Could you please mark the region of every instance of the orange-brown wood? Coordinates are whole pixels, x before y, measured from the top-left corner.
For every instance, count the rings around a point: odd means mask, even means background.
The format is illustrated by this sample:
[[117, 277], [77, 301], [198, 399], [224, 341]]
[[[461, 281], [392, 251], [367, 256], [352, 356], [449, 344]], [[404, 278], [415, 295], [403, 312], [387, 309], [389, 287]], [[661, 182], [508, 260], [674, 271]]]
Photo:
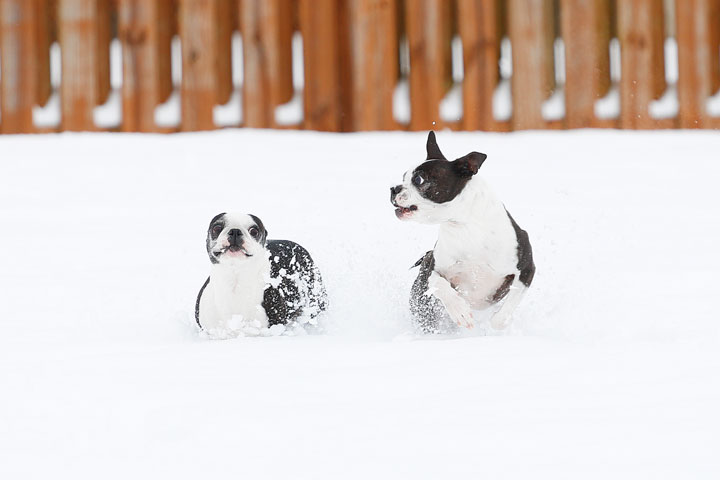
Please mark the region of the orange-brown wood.
[[217, 3], [211, 0], [179, 0], [179, 28], [182, 47], [182, 64], [181, 109], [182, 113], [181, 130], [186, 131], [206, 130], [215, 128], [213, 117], [213, 110], [217, 97], [217, 74], [216, 61], [217, 57], [216, 40], [216, 9]]
[[390, 130], [396, 128], [392, 108], [393, 93], [398, 72], [398, 41], [396, 27], [396, 6], [394, 0], [349, 0], [349, 8], [351, 28], [352, 62], [352, 76], [353, 80], [351, 96], [353, 107], [352, 125], [354, 130]]
[[36, 92], [35, 103], [44, 107], [52, 92], [50, 74], [50, 46], [52, 42], [54, 25], [52, 24], [55, 16], [52, 12], [55, 6], [54, 2], [47, 0], [33, 0], [35, 24], [34, 23], [35, 41], [35, 50]]
[[288, 100], [289, 87], [287, 83], [292, 81], [291, 66], [288, 61], [290, 57], [287, 51], [288, 43], [287, 29], [292, 27], [292, 4], [284, 0], [241, 0], [241, 29], [243, 36], [244, 83], [243, 90], [244, 124], [249, 127], [269, 128], [276, 125], [274, 116], [275, 108]]
[[215, 13], [216, 17], [215, 25], [216, 71], [217, 92], [216, 103], [221, 104], [227, 103], [233, 91], [232, 72], [232, 54], [231, 45], [232, 33], [236, 26], [237, 10], [237, 3], [233, 0], [216, 0], [217, 4]]
[[173, 92], [174, 88], [172, 77], [172, 63], [171, 48], [173, 36], [178, 35], [178, 7], [177, 0], [160, 0], [154, 3], [158, 12], [156, 21], [157, 29], [157, 38], [155, 41], [158, 50], [157, 61], [157, 67], [160, 85], [159, 90], [160, 94], [159, 98], [159, 102], [165, 102]]
[[596, 100], [607, 93], [610, 81], [609, 62], [609, 34], [610, 0], [561, 0], [561, 27], [565, 50], [565, 72], [566, 76], [565, 89], [566, 123], [567, 128], [586, 128], [592, 126], [594, 121], [594, 105]]
[[2, 74], [0, 84], [1, 129], [3, 133], [24, 133], [33, 132], [32, 109], [36, 96], [35, 54], [36, 50], [36, 39], [33, 28], [35, 11], [33, 3], [23, 0], [0, 0], [0, 54], [1, 61], [0, 68]]
[[337, 132], [344, 130], [351, 117], [345, 88], [349, 90], [347, 70], [343, 70], [341, 62], [343, 48], [347, 48], [348, 44], [347, 39], [340, 38], [341, 33], [347, 33], [345, 22], [346, 12], [336, 0], [299, 0], [299, 23], [303, 41], [304, 81], [303, 101], [304, 105], [304, 120], [303, 125], [306, 129]]
[[122, 44], [123, 62], [123, 82], [122, 86], [123, 108], [123, 116], [122, 131], [159, 132], [154, 120], [155, 107], [166, 100], [172, 89], [170, 66], [170, 42], [172, 11], [172, 2], [165, 0], [158, 2], [148, 2], [144, 0], [118, 0], [118, 36]]
[[658, 51], [657, 42], [657, 15], [662, 15], [662, 11], [658, 12], [657, 4], [663, 0], [635, 0], [631, 2], [617, 2], [618, 32], [621, 48], [621, 79], [620, 83], [621, 105], [621, 116], [620, 121], [622, 128], [639, 129], [652, 128], [658, 123], [649, 116], [648, 108], [651, 101], [657, 97], [659, 89], [665, 82], [659, 80], [660, 72], [664, 72], [663, 60]]
[[712, 35], [711, 13], [713, 0], [684, 0], [676, 4], [676, 24], [677, 30], [679, 73], [678, 83], [679, 115], [679, 123], [682, 128], [701, 128], [707, 126], [706, 102], [713, 90], [713, 66], [717, 60], [718, 52], [713, 46], [714, 39]]
[[496, 130], [497, 126], [493, 116], [493, 95], [499, 80], [498, 62], [499, 58], [500, 29], [499, 28], [500, 8], [498, 0], [458, 0], [458, 28], [463, 47], [463, 65], [464, 69], [463, 90], [463, 116], [462, 127], [466, 130]]
[[405, 5], [406, 29], [409, 46], [411, 68], [409, 77], [411, 112], [410, 130], [423, 130], [443, 127], [439, 114], [439, 105], [445, 94], [451, 86], [449, 67], [450, 46], [449, 17], [451, 13], [448, 2], [440, 0], [406, 0]]
[[111, 90], [110, 77], [110, 43], [112, 38], [111, 23], [111, 0], [96, 0], [97, 15], [96, 26], [96, 39], [97, 65], [96, 69], [97, 79], [97, 96], [96, 103], [99, 105], [105, 103]]
[[71, 131], [96, 130], [93, 119], [93, 109], [101, 95], [99, 90], [98, 73], [100, 67], [98, 50], [99, 26], [99, 13], [97, 0], [60, 0], [58, 12], [59, 34], [62, 57], [61, 105], [62, 129]]
[[720, 89], [720, 0], [709, 0], [710, 10], [708, 20], [710, 24], [710, 40], [711, 62], [710, 68], [711, 72], [711, 82], [712, 80], [711, 91], [714, 93]]
[[512, 103], [513, 107], [512, 122], [514, 129], [542, 129], [546, 124], [542, 116], [542, 104], [551, 94], [554, 88], [553, 46], [554, 36], [554, 13], [552, 9], [553, 4], [552, 0], [510, 0], [508, 4], [509, 31], [512, 47], [513, 72], [511, 81], [512, 89]]

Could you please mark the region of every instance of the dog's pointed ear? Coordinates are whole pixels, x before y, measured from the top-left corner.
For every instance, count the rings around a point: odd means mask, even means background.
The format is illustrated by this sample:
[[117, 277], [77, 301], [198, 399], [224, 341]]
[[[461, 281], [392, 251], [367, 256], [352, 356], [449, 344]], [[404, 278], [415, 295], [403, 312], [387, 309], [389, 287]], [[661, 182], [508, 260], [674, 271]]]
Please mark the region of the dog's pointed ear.
[[486, 153], [472, 152], [465, 156], [452, 161], [455, 172], [462, 177], [471, 177], [476, 174], [487, 157]]
[[257, 216], [250, 214], [250, 216], [256, 224], [261, 233], [260, 237], [258, 241], [264, 246], [266, 244], [268, 233], [263, 223]]
[[446, 160], [446, 159], [440, 150], [437, 144], [435, 135], [434, 131], [430, 131], [428, 135], [426, 147], [427, 153], [427, 160], [434, 159], [439, 159]]

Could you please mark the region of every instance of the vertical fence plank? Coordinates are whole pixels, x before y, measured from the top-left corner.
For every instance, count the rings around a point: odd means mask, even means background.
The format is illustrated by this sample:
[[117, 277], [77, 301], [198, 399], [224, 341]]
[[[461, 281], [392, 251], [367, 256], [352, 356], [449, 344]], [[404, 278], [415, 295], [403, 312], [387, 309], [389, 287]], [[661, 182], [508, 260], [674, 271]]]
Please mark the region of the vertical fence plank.
[[217, 70], [216, 66], [217, 54], [216, 34], [217, 24], [217, 2], [210, 0], [180, 0], [180, 12], [179, 17], [180, 33], [182, 48], [182, 67], [181, 106], [182, 115], [181, 130], [186, 131], [208, 130], [215, 128], [213, 117], [213, 110], [217, 97]]
[[343, 80], [342, 54], [343, 46], [347, 46], [347, 42], [341, 38], [341, 33], [345, 31], [342, 22], [344, 11], [336, 0], [299, 0], [299, 17], [300, 29], [303, 39], [304, 78], [304, 129], [338, 132], [343, 130], [351, 114], [349, 107], [342, 101], [345, 97], [343, 87], [348, 85]]
[[609, 68], [609, 40], [610, 0], [561, 0], [561, 27], [565, 50], [565, 71], [566, 75], [565, 90], [566, 124], [567, 128], [586, 128], [592, 126], [594, 121], [594, 102], [606, 93], [610, 83]]
[[499, 26], [500, 7], [498, 0], [458, 0], [458, 30], [462, 41], [464, 74], [463, 87], [463, 129], [468, 130], [496, 130], [493, 114], [493, 95], [499, 80], [498, 62], [499, 58], [499, 44], [501, 37]]
[[449, 67], [450, 49], [449, 32], [450, 3], [439, 0], [406, 0], [406, 26], [410, 55], [410, 83], [411, 113], [410, 130], [421, 130], [442, 127], [439, 112], [439, 104], [451, 85]]
[[508, 7], [509, 32], [512, 45], [513, 73], [511, 78], [513, 111], [512, 124], [514, 129], [539, 129], [547, 127], [542, 115], [542, 102], [550, 96], [554, 87], [554, 59], [552, 46], [554, 39], [554, 19], [553, 2], [549, 0], [509, 0]]
[[352, 72], [353, 82], [352, 89], [353, 117], [352, 122], [354, 130], [390, 130], [395, 128], [392, 109], [392, 97], [398, 74], [398, 45], [396, 17], [396, 6], [394, 0], [350, 0], [351, 43], [352, 47]]
[[98, 42], [98, 12], [96, 0], [60, 0], [58, 18], [60, 29], [60, 43], [62, 54], [62, 72], [61, 95], [62, 129], [71, 131], [94, 130], [93, 109], [100, 97], [97, 73], [99, 67], [97, 46]]
[[678, 49], [679, 73], [678, 83], [679, 115], [679, 123], [682, 128], [702, 128], [707, 120], [705, 104], [713, 89], [713, 75], [712, 66], [717, 60], [718, 52], [713, 50], [713, 44], [711, 18], [711, 0], [685, 0], [676, 3], [676, 18]]
[[52, 92], [52, 88], [50, 74], [50, 47], [52, 40], [53, 21], [55, 16], [52, 12], [55, 6], [54, 1], [44, 0], [36, 0], [33, 2], [35, 9], [34, 13], [35, 23], [35, 74], [36, 80], [35, 103], [44, 107]]
[[662, 0], [635, 0], [631, 2], [617, 2], [618, 31], [621, 47], [621, 78], [620, 82], [621, 104], [621, 128], [652, 128], [657, 124], [649, 115], [648, 108], [651, 100], [657, 97], [664, 83], [658, 77], [664, 77], [664, 67], [658, 46], [657, 23], [662, 24], [662, 10], [658, 10], [658, 3], [661, 7]]
[[275, 108], [287, 100], [288, 87], [287, 83], [292, 77], [288, 75], [287, 54], [283, 57], [280, 53], [284, 46], [282, 40], [287, 37], [287, 33], [280, 33], [284, 29], [292, 28], [291, 15], [291, 3], [284, 0], [241, 0], [241, 30], [243, 34], [244, 82], [243, 89], [244, 125], [250, 127], [268, 128], [276, 126], [274, 115]]
[[99, 106], [107, 100], [111, 89], [110, 76], [110, 43], [112, 39], [111, 22], [111, 5], [109, 0], [97, 0], [96, 41], [97, 62], [96, 66], [97, 84], [97, 97], [96, 102]]
[[34, 64], [35, 40], [33, 33], [34, 6], [25, 0], [0, 0], [0, 43], [2, 76], [0, 86], [0, 104], [2, 108], [2, 133], [24, 133], [33, 131], [32, 112], [35, 96], [35, 78], [33, 70]]
[[118, 0], [118, 35], [122, 45], [123, 65], [123, 83], [122, 87], [123, 107], [123, 131], [153, 132], [158, 130], [154, 120], [155, 107], [166, 100], [172, 89], [169, 59], [170, 57], [170, 26], [168, 20], [172, 18], [172, 10], [165, 8], [170, 2], [148, 2], [144, 0]]
[[172, 50], [171, 48], [173, 36], [178, 35], [178, 0], [163, 0], [159, 2], [154, 2], [158, 12], [155, 24], [157, 27], [157, 40], [156, 42], [158, 51], [157, 60], [157, 66], [159, 77], [159, 103], [165, 102], [173, 92], [174, 88], [172, 76]]
[[229, 99], [233, 90], [232, 75], [232, 51], [231, 47], [232, 39], [232, 33], [236, 26], [237, 22], [237, 6], [235, 0], [216, 0], [217, 4], [217, 14], [218, 22], [215, 31], [216, 34], [215, 43], [217, 49], [215, 66], [216, 68], [216, 90], [217, 94], [216, 99], [216, 104], [225, 104]]
[[720, 0], [709, 0], [710, 4], [709, 23], [710, 21], [710, 38], [711, 66], [710, 64], [712, 83], [711, 88], [711, 92], [716, 93], [720, 87]]

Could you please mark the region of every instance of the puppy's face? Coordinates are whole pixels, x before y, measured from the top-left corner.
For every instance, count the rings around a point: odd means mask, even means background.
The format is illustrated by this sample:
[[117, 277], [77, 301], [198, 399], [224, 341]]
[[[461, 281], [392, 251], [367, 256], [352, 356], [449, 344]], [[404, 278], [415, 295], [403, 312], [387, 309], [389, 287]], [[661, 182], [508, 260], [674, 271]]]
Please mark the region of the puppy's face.
[[474, 152], [453, 161], [448, 161], [440, 151], [435, 140], [435, 135], [431, 130], [427, 142], [427, 160], [404, 174], [403, 183], [391, 188], [391, 202], [396, 208], [395, 212], [397, 217], [402, 220], [412, 220], [422, 223], [432, 224], [445, 222], [453, 218], [453, 210], [456, 206], [456, 201], [461, 195], [466, 185], [477, 172], [485, 159], [485, 154]]
[[209, 257], [213, 264], [238, 264], [251, 258], [265, 253], [265, 245], [267, 237], [267, 231], [259, 218], [253, 215], [230, 213], [221, 213], [213, 218], [209, 226], [207, 234], [206, 245]]

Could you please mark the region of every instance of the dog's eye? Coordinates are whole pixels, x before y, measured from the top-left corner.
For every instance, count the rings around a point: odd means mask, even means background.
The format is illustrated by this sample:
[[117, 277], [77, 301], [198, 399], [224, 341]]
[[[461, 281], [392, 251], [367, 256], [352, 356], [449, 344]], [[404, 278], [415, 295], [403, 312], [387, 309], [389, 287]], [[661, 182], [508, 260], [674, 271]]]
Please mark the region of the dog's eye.
[[222, 232], [223, 228], [223, 226], [219, 224], [217, 224], [212, 227], [212, 234], [216, 236], [220, 234]]
[[253, 226], [248, 231], [253, 238], [257, 239], [259, 235], [259, 230], [258, 228]]
[[420, 175], [415, 175], [412, 180], [412, 183], [417, 186], [418, 186], [422, 185], [425, 181], [425, 179]]

